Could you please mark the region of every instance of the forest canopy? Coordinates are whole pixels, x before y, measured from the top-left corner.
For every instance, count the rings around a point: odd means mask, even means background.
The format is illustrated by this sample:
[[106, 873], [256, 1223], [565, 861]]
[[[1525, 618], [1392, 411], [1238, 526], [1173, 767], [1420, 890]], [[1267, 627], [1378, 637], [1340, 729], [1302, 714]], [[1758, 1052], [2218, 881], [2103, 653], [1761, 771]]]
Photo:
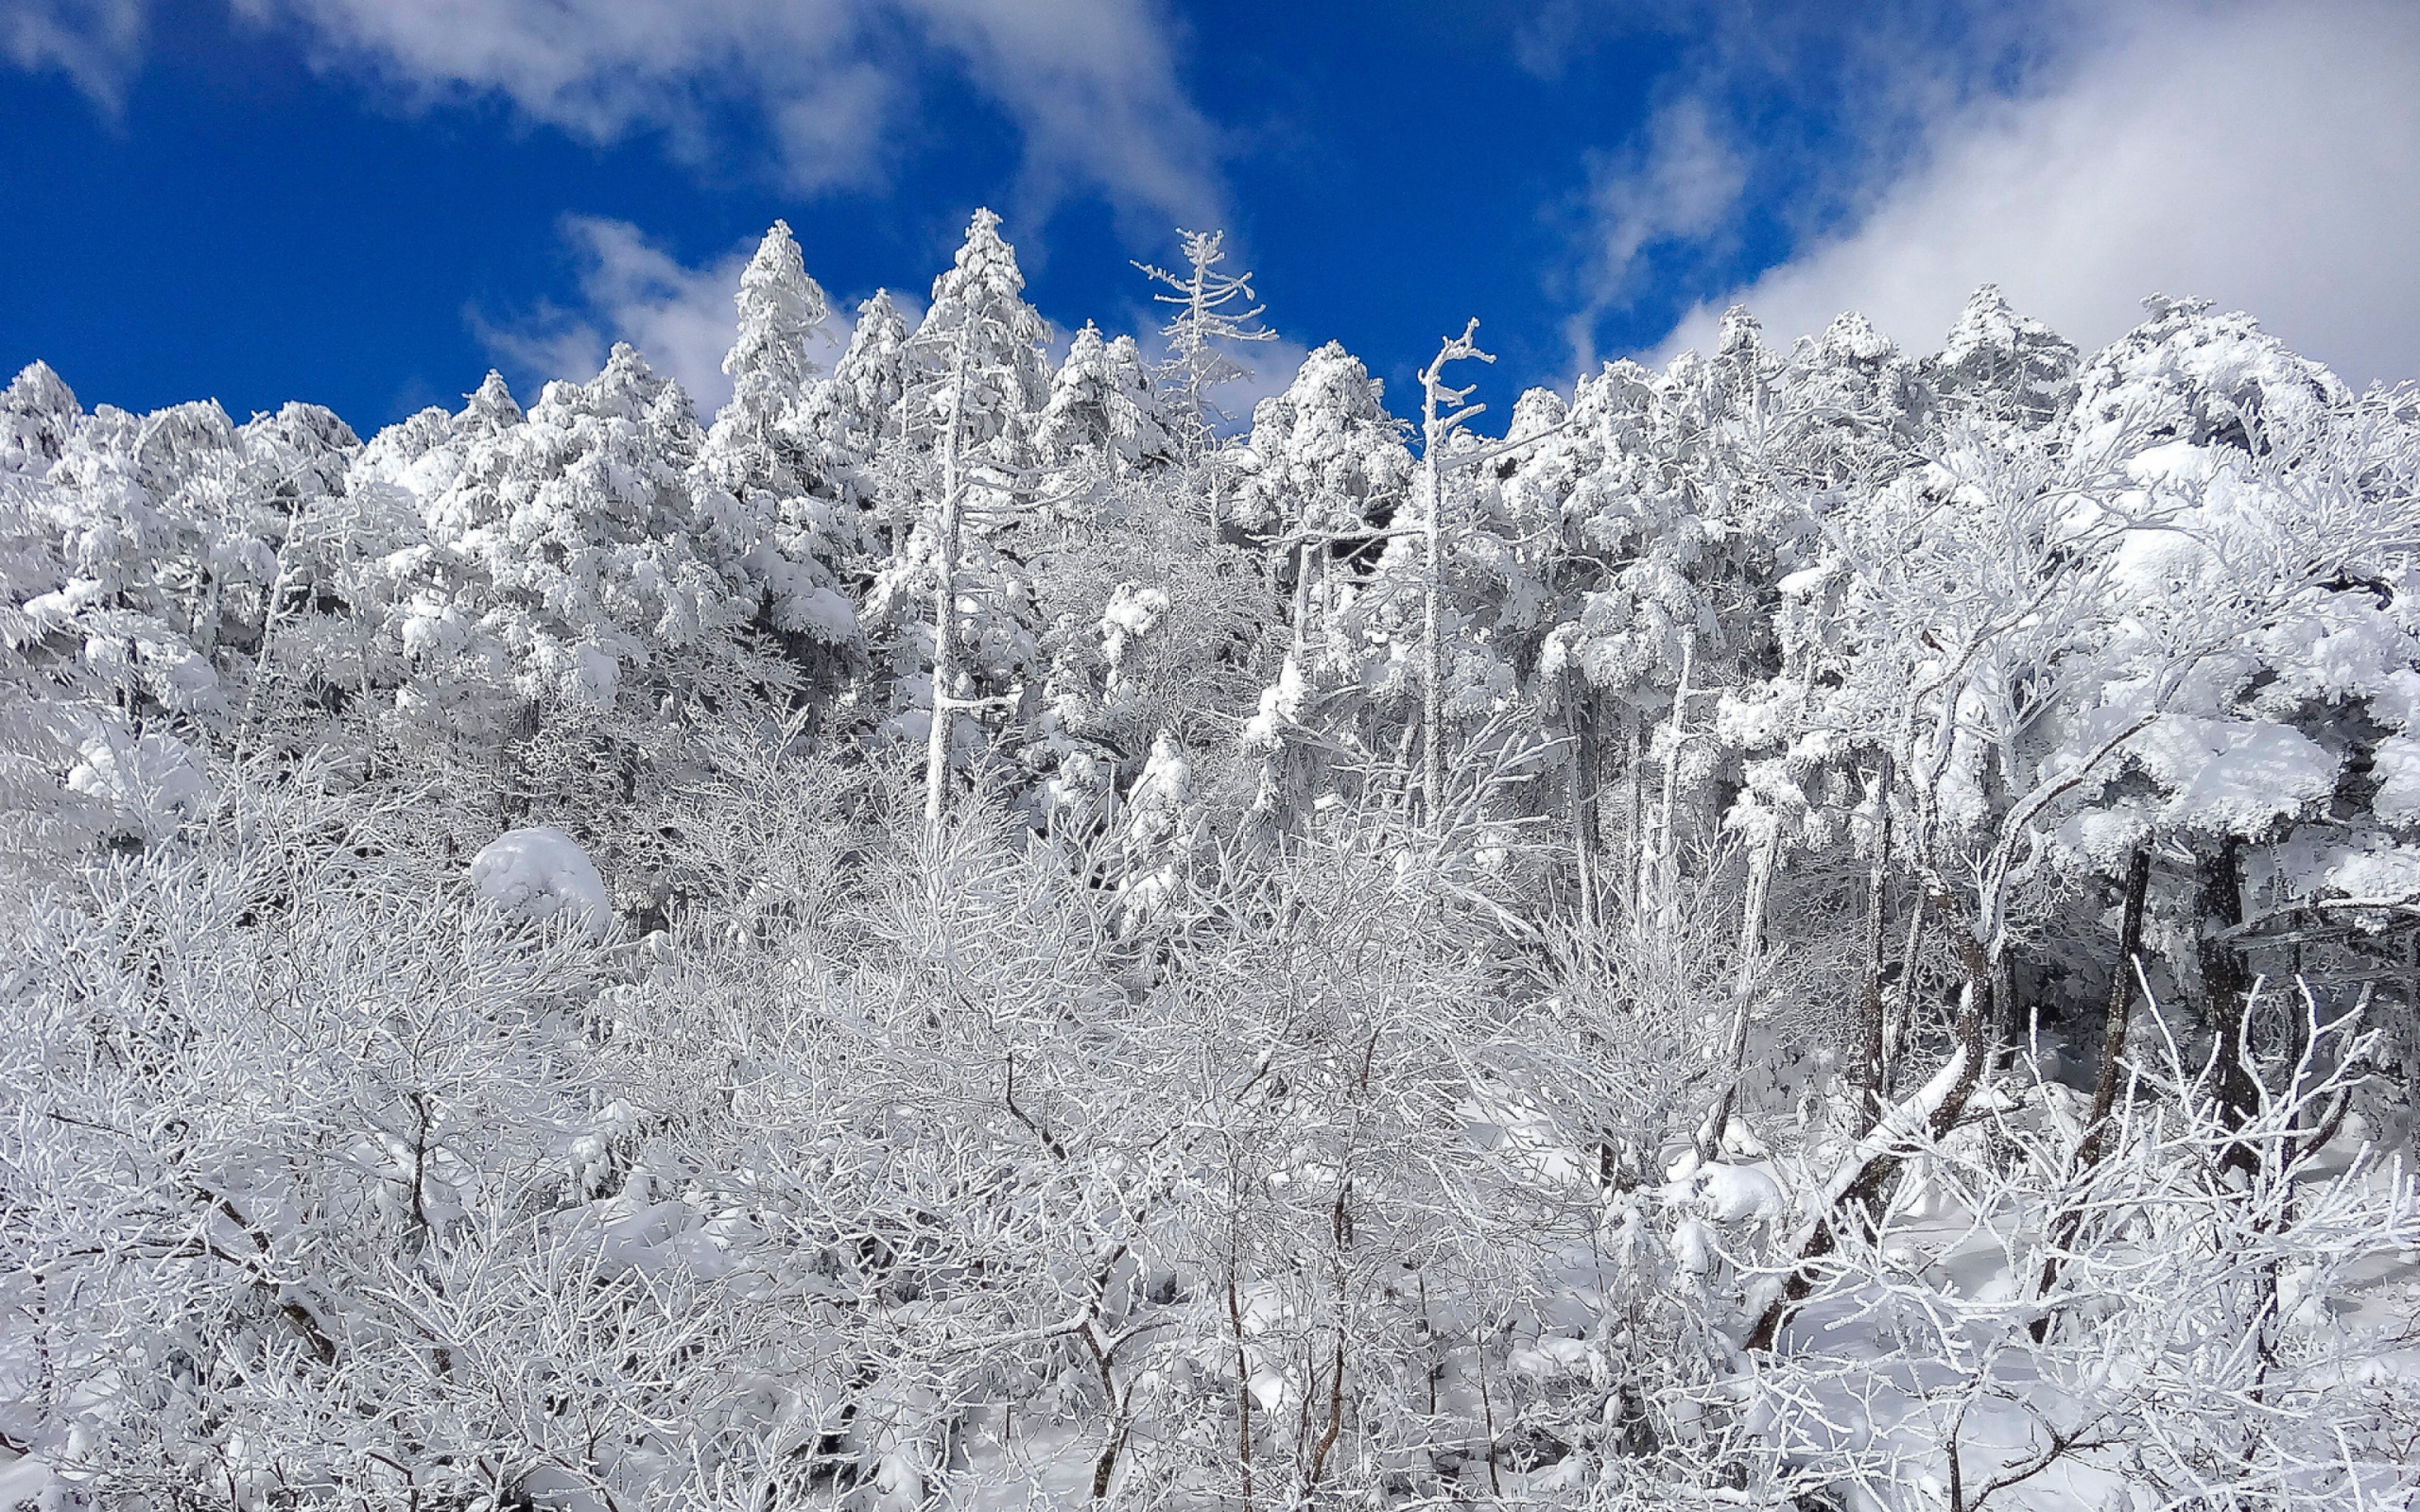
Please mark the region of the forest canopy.
[[92, 410], [38, 361], [0, 399], [0, 1498], [46, 1508], [921, 1508], [943, 1505], [2360, 1508], [2420, 1493], [2420, 1191], [2410, 1169], [2420, 1057], [2420, 392], [2351, 388], [2238, 314], [2154, 295], [2135, 329], [2090, 355], [1980, 288], [1935, 353], [1906, 354], [1852, 313], [1783, 351], [1736, 309], [1711, 350], [1530, 391], [1483, 431], [1460, 375], [1488, 357], [1474, 325], [1397, 396], [1333, 342], [1244, 417], [1220, 408], [1267, 328], [1217, 233], [1139, 275], [1168, 321], [1145, 342], [1084, 326], [1057, 352], [994, 215], [979, 212], [915, 321], [878, 291], [821, 371], [833, 306], [777, 222], [739, 280], [730, 404], [711, 418], [627, 344], [593, 377], [516, 398], [501, 376], [363, 439], [326, 408]]

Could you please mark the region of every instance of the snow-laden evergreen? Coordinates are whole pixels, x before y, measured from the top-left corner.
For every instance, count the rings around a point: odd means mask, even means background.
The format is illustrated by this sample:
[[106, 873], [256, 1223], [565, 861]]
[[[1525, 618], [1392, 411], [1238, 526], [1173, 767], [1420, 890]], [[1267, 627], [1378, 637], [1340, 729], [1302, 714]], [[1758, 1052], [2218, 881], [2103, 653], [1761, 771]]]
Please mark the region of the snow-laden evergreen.
[[1735, 310], [1709, 352], [1605, 368], [1487, 417], [1462, 404], [1477, 331], [1445, 341], [1407, 414], [1334, 342], [1239, 421], [1218, 404], [1267, 330], [1215, 232], [1143, 277], [1172, 314], [1155, 341], [1082, 326], [1059, 361], [996, 216], [979, 212], [916, 326], [877, 292], [823, 373], [830, 301], [778, 222], [739, 281], [730, 404], [709, 421], [631, 348], [520, 404], [500, 377], [367, 438], [304, 403], [239, 424], [208, 400], [139, 416], [79, 399], [40, 362], [0, 394], [0, 1503], [52, 1508], [1309, 1507], [2382, 1508], [2420, 1495], [2420, 1190], [2411, 1175], [2420, 1022], [2420, 398], [2348, 387], [2240, 315], [2163, 296], [2108, 350], [2085, 354], [1982, 288], [1934, 353], [1901, 352], [1853, 313], [1785, 351]]

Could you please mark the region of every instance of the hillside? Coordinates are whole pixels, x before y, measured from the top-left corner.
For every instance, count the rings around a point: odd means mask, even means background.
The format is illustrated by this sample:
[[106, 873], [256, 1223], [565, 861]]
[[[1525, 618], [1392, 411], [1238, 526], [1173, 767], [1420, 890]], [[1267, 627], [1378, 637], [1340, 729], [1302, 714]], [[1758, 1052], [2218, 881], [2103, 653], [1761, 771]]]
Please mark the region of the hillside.
[[1171, 323], [1143, 342], [1085, 326], [1058, 349], [988, 211], [913, 320], [877, 293], [825, 373], [808, 356], [841, 320], [778, 223], [740, 279], [730, 404], [711, 418], [627, 345], [595, 377], [516, 398], [500, 376], [364, 439], [326, 408], [91, 410], [38, 362], [0, 400], [0, 1505], [130, 1508], [1239, 1507], [2369, 1508], [2405, 1505], [2420, 1486], [2420, 395], [2351, 388], [2238, 314], [2154, 296], [2134, 332], [2088, 355], [1982, 288], [1935, 353], [1903, 353], [1853, 314], [1785, 352], [1734, 310], [1710, 352], [1601, 370], [1484, 418], [1461, 408], [1478, 333], [1446, 341], [1419, 392], [1390, 394], [1333, 342], [1247, 417], [1219, 407], [1253, 359], [1258, 301], [1212, 235], [1148, 282]]

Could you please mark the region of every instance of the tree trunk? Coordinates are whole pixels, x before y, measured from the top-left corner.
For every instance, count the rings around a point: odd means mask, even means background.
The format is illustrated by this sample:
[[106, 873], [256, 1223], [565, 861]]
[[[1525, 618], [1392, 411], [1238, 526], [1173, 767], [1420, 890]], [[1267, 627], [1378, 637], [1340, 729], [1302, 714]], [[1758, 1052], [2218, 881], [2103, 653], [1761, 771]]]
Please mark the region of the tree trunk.
[[[2105, 1149], [2108, 1123], [2117, 1100], [2121, 1062], [2127, 1041], [2149, 885], [2151, 859], [2147, 850], [2135, 850], [2126, 878], [2119, 949], [2114, 973], [2093, 1101], [2075, 1159], [2079, 1175], [2097, 1166]], [[2046, 1297], [2060, 1273], [2060, 1253], [2071, 1243], [2082, 1225], [2083, 1211], [2071, 1208], [2057, 1220], [2036, 1294]], [[2051, 1318], [2045, 1313], [2030, 1326], [2035, 1343], [2046, 1341]]]
[[[2229, 1130], [2240, 1128], [2257, 1104], [2257, 1091], [2247, 1063], [2245, 1027], [2250, 986], [2239, 951], [2219, 936], [2243, 922], [2240, 838], [2230, 833], [2222, 837], [2215, 852], [2197, 857], [2200, 923], [2198, 946], [2205, 1018], [2213, 1030], [2217, 1085], [2221, 1118]], [[2221, 1158], [2226, 1166], [2249, 1173], [2257, 1166], [2257, 1158], [2243, 1145], [2231, 1143]]]
[[1634, 702], [1625, 706], [1626, 787], [1623, 884], [1623, 902], [1629, 926], [1634, 936], [1644, 936], [1642, 909], [1645, 860], [1645, 806], [1642, 721]]
[[1685, 731], [1685, 707], [1693, 667], [1693, 643], [1685, 643], [1679, 683], [1674, 694], [1670, 717], [1671, 738], [1665, 761], [1661, 797], [1656, 822], [1652, 890], [1658, 926], [1668, 938], [1678, 932], [1679, 911], [1675, 819], [1679, 766]]
[[942, 492], [936, 534], [936, 598], [934, 619], [936, 641], [932, 668], [931, 718], [928, 731], [925, 817], [927, 833], [937, 844], [940, 837], [947, 774], [951, 714], [950, 700], [955, 695], [955, 599], [954, 570], [959, 530], [960, 446], [972, 328], [972, 320], [961, 326], [954, 364], [948, 431], [944, 439]]
[[2014, 953], [2005, 947], [1994, 959], [1994, 999], [1997, 1019], [1994, 1065], [2000, 1069], [2012, 1065], [2019, 1048], [2030, 1038], [2031, 1022], [2020, 1007], [2020, 995], [2016, 988]]
[[1298, 545], [1296, 579], [1293, 589], [1292, 653], [1299, 668], [1306, 669], [1307, 630], [1312, 584], [1311, 579], [1315, 547], [1313, 542], [1306, 541]]
[[1424, 450], [1427, 508], [1424, 627], [1423, 787], [1429, 826], [1442, 830], [1443, 816], [1443, 683], [1442, 632], [1443, 562], [1442, 553], [1442, 477], [1435, 451], [1438, 441], [1433, 392], [1429, 400], [1429, 433]]
[[[1957, 1027], [1960, 1047], [1966, 1055], [1966, 1090], [1981, 1077], [1990, 1051], [1991, 1029], [1996, 1019], [1995, 990], [2000, 963], [1970, 928], [1957, 924], [1953, 933], [1965, 978]], [[1956, 1124], [1954, 1113], [1946, 1122], [1935, 1119], [1934, 1138], [1945, 1137]], [[1962, 1092], [1956, 1100], [1961, 1112], [1965, 1099]]]
[[1595, 795], [1593, 789], [1596, 752], [1592, 728], [1583, 700], [1587, 696], [1584, 680], [1567, 663], [1564, 670], [1564, 701], [1575, 741], [1570, 756], [1568, 792], [1582, 927], [1593, 944], [1599, 920], [1599, 895]]
[[1697, 1150], [1700, 1161], [1711, 1161], [1720, 1152], [1720, 1141], [1735, 1109], [1743, 1074], [1757, 969], [1760, 963], [1763, 927], [1771, 877], [1778, 855], [1780, 833], [1777, 824], [1753, 852], [1739, 934], [1733, 996], [1733, 1020], [1725, 1055], [1726, 1073], [1722, 1090], [1706, 1121], [1700, 1126]]
[[2118, 1088], [2121, 1063], [2130, 1027], [2131, 1006], [2137, 976], [2152, 859], [2147, 850], [2137, 850], [2133, 855], [2126, 879], [2119, 950], [2110, 995], [2102, 1044], [2086, 1134], [2079, 1152], [2080, 1162], [2087, 1166], [2098, 1160], [2102, 1146], [2106, 1122], [2114, 1108]]
[[1236, 1257], [1231, 1253], [1226, 1286], [1226, 1296], [1230, 1322], [1233, 1332], [1237, 1380], [1237, 1404], [1238, 1416], [1237, 1447], [1244, 1512], [1252, 1512], [1253, 1497], [1252, 1451], [1253, 1437], [1251, 1415], [1252, 1393], [1250, 1368], [1235, 1270]]
[[1876, 825], [1873, 860], [1868, 881], [1865, 951], [1866, 970], [1858, 1020], [1858, 1057], [1851, 1077], [1858, 1099], [1855, 1125], [1858, 1139], [1869, 1134], [1879, 1118], [1883, 1093], [1884, 1031], [1883, 972], [1885, 964], [1884, 940], [1889, 901], [1888, 885], [1893, 837], [1891, 792], [1894, 778], [1893, 756], [1886, 750], [1876, 783]]
[[1928, 911], [1921, 898], [1907, 909], [1908, 927], [1900, 958], [1900, 974], [1894, 1006], [1886, 1011], [1881, 1081], [1882, 1096], [1885, 1102], [1896, 1096], [1896, 1076], [1918, 988], [1918, 970]]
[[[1842, 1188], [1840, 1196], [1816, 1222], [1780, 1295], [1768, 1306], [1747, 1336], [1743, 1348], [1753, 1350], [1772, 1350], [1781, 1330], [1813, 1291], [1812, 1266], [1836, 1250], [1841, 1222], [1871, 1223], [1887, 1206], [1906, 1161], [1906, 1152], [1892, 1143], [1866, 1151], [1862, 1164]], [[1965, 976], [1958, 1022], [1958, 1045], [1952, 1064], [1939, 1074], [1950, 1078], [1925, 1114], [1927, 1137], [1937, 1141], [1955, 1129], [1983, 1074], [1994, 1019], [1992, 990], [1996, 963], [1970, 927], [1953, 916], [1947, 899], [1937, 896], [1930, 902], [1952, 927]]]

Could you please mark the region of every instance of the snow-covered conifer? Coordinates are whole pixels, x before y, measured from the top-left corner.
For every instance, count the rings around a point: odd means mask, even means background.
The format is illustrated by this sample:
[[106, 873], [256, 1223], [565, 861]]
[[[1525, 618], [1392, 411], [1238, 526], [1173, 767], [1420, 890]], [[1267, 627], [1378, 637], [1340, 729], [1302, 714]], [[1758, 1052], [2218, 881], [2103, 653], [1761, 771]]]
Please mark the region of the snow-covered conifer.
[[1985, 284], [1970, 297], [1947, 336], [1943, 350], [1924, 362], [1924, 373], [1951, 409], [2038, 426], [2064, 413], [2074, 400], [2077, 349], [2038, 321], [2019, 314], [2009, 305], [1996, 284]]
[[0, 395], [0, 471], [40, 476], [62, 456], [68, 437], [82, 413], [73, 392], [47, 364], [37, 360], [21, 370]]
[[[854, 610], [838, 590], [838, 563], [858, 547], [858, 512], [833, 489], [799, 421], [812, 396], [806, 387], [817, 367], [807, 352], [830, 314], [823, 291], [807, 273], [786, 222], [776, 221], [747, 266], [735, 297], [739, 333], [722, 366], [734, 382], [734, 398], [717, 418], [700, 449], [693, 489], [708, 532], [698, 543], [711, 562], [755, 593], [762, 625], [804, 647], [851, 646], [858, 640]], [[807, 653], [811, 673], [827, 672], [829, 656]]]
[[[885, 566], [868, 598], [869, 616], [905, 652], [911, 614], [921, 606], [929, 621], [924, 707], [928, 825], [939, 825], [947, 771], [960, 759], [953, 708], [1003, 707], [1005, 691], [972, 697], [962, 679], [961, 645], [996, 688], [1021, 672], [1038, 648], [1023, 614], [1031, 592], [993, 555], [987, 534], [1014, 523], [1020, 501], [1030, 496], [1033, 419], [1047, 401], [1049, 379], [1042, 359], [1046, 325], [1022, 297], [1025, 282], [994, 213], [978, 209], [951, 267], [936, 279], [926, 314], [908, 348], [913, 372], [899, 404], [901, 444], [922, 461], [917, 491], [927, 502], [908, 548]], [[960, 569], [970, 534], [979, 543], [963, 577]]]
[[897, 410], [906, 392], [909, 331], [887, 291], [878, 290], [859, 306], [850, 340], [829, 379], [813, 387], [804, 409], [789, 421], [816, 450], [822, 470], [845, 501], [869, 508], [875, 507], [879, 483], [871, 469], [890, 428], [898, 421]]
[[1174, 309], [1161, 332], [1168, 353], [1163, 383], [1171, 395], [1172, 435], [1191, 456], [1210, 450], [1218, 426], [1230, 419], [1211, 396], [1213, 389], [1249, 376], [1251, 372], [1224, 345], [1275, 340], [1276, 334], [1257, 323], [1265, 308], [1257, 303], [1250, 272], [1231, 273], [1220, 267], [1226, 258], [1223, 232], [1201, 232], [1179, 229], [1186, 267], [1179, 272], [1139, 263], [1133, 265], [1167, 292], [1154, 292], [1154, 301]]
[[1035, 421], [1035, 444], [1045, 465], [1063, 471], [1084, 462], [1115, 476], [1172, 460], [1176, 449], [1162, 420], [1159, 398], [1132, 336], [1121, 335], [1107, 341], [1089, 321], [1074, 335], [1068, 354], [1052, 380], [1048, 401]]
[[804, 268], [803, 255], [786, 221], [775, 220], [744, 270], [735, 300], [738, 316], [737, 337], [721, 367], [734, 383], [733, 404], [752, 422], [766, 422], [801, 399], [808, 378], [819, 370], [807, 350], [822, 334], [831, 310], [822, 289]]

